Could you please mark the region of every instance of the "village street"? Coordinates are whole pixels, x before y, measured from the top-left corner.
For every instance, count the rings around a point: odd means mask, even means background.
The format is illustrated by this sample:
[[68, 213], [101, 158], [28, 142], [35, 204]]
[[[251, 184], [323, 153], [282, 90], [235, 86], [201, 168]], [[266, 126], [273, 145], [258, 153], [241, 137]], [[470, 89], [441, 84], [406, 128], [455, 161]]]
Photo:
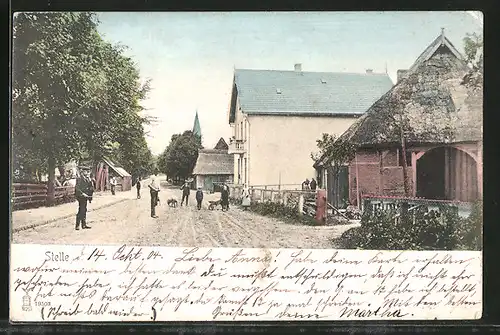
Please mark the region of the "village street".
[[[207, 199], [212, 199], [216, 194], [206, 195], [202, 210], [197, 210], [193, 192], [191, 192], [189, 206], [169, 208], [166, 200], [172, 196], [181, 199], [181, 191], [162, 182], [160, 196], [161, 203], [157, 208], [158, 219], [150, 218], [150, 198], [148, 188], [144, 186], [141, 192], [141, 199], [135, 199], [136, 190], [117, 192], [116, 196], [124, 200], [104, 208], [92, 210], [87, 214], [87, 220], [92, 229], [76, 231], [74, 227], [75, 217], [73, 216], [36, 227], [19, 231], [15, 228], [19, 223], [14, 222], [13, 243], [62, 244], [116, 244], [172, 246], [229, 247], [307, 248], [334, 248], [333, 240], [354, 225], [328, 226], [314, 227], [281, 222], [272, 218], [265, 217], [233, 207], [227, 212], [216, 210], [211, 211], [207, 209]], [[89, 207], [98, 206], [99, 196]], [[73, 205], [75, 214], [78, 205], [74, 202], [65, 206]], [[37, 221], [36, 216], [31, 219]]]

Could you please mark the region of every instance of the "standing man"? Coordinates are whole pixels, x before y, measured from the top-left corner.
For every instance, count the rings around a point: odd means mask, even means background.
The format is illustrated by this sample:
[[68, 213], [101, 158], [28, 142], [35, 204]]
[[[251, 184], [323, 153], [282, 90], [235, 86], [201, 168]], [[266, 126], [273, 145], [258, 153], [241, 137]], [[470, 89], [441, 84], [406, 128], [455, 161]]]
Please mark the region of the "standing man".
[[78, 210], [76, 217], [76, 224], [75, 229], [78, 230], [81, 222], [82, 229], [90, 229], [91, 227], [86, 224], [87, 201], [91, 202], [93, 195], [93, 186], [92, 182], [90, 178], [90, 166], [83, 165], [79, 167], [81, 174], [77, 179], [75, 189], [75, 196], [77, 200], [79, 205]]
[[229, 210], [229, 187], [224, 183], [222, 187], [221, 194], [221, 203], [223, 211], [225, 209], [226, 211]]
[[198, 187], [198, 189], [196, 193], [197, 209], [200, 210], [202, 205], [203, 197], [203, 192], [201, 188], [202, 187]]
[[141, 179], [139, 176], [136, 182], [137, 195], [137, 199], [140, 199], [141, 197], [140, 193], [141, 185]]
[[188, 205], [188, 201], [190, 193], [190, 186], [188, 182], [186, 180], [185, 182], [181, 188], [182, 192], [182, 196], [181, 205], [182, 206], [185, 199], [186, 202], [186, 206]]
[[309, 185], [311, 190], [312, 191], [316, 191], [317, 185], [317, 183], [315, 179], [313, 177]]
[[155, 208], [157, 205], [159, 200], [158, 198], [158, 194], [160, 190], [159, 185], [157, 179], [157, 171], [155, 171], [154, 176], [152, 176], [150, 184], [147, 186], [150, 188], [151, 202], [151, 217], [154, 218], [158, 218], [158, 217], [155, 212]]
[[112, 195], [115, 195], [115, 190], [117, 182], [116, 183], [116, 178], [114, 177], [112, 177], [110, 181], [111, 191]]

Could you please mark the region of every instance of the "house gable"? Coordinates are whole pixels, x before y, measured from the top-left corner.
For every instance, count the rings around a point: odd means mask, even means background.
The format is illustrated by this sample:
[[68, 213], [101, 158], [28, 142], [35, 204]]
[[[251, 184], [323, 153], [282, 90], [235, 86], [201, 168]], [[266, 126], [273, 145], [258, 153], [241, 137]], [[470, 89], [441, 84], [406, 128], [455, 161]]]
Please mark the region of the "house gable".
[[409, 73], [414, 71], [425, 62], [433, 57], [438, 54], [449, 53], [453, 55], [456, 59], [462, 62], [464, 66], [466, 66], [464, 58], [460, 53], [449, 40], [449, 39], [444, 36], [444, 32], [442, 32], [422, 53], [416, 60], [410, 68]]
[[228, 146], [225, 140], [221, 137], [218, 142], [214, 148], [216, 150], [228, 150], [229, 147]]

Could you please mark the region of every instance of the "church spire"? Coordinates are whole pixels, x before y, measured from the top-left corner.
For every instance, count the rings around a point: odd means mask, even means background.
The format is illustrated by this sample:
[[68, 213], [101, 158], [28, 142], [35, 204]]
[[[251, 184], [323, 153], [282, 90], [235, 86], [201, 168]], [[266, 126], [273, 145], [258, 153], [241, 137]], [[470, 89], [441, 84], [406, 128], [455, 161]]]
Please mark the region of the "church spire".
[[199, 120], [198, 116], [198, 112], [196, 110], [196, 113], [193, 128], [192, 132], [196, 135], [201, 137], [201, 129]]

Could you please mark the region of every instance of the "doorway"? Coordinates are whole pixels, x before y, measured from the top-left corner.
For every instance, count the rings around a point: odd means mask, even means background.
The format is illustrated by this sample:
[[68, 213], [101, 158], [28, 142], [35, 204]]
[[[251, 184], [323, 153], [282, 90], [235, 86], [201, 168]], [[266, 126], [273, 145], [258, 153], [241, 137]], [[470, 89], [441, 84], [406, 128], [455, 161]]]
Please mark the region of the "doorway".
[[416, 193], [417, 197], [440, 200], [454, 200], [467, 202], [471, 202], [477, 200], [479, 195], [478, 188], [477, 163], [468, 153], [453, 147], [439, 147], [427, 151], [421, 158], [417, 160], [416, 173]]

